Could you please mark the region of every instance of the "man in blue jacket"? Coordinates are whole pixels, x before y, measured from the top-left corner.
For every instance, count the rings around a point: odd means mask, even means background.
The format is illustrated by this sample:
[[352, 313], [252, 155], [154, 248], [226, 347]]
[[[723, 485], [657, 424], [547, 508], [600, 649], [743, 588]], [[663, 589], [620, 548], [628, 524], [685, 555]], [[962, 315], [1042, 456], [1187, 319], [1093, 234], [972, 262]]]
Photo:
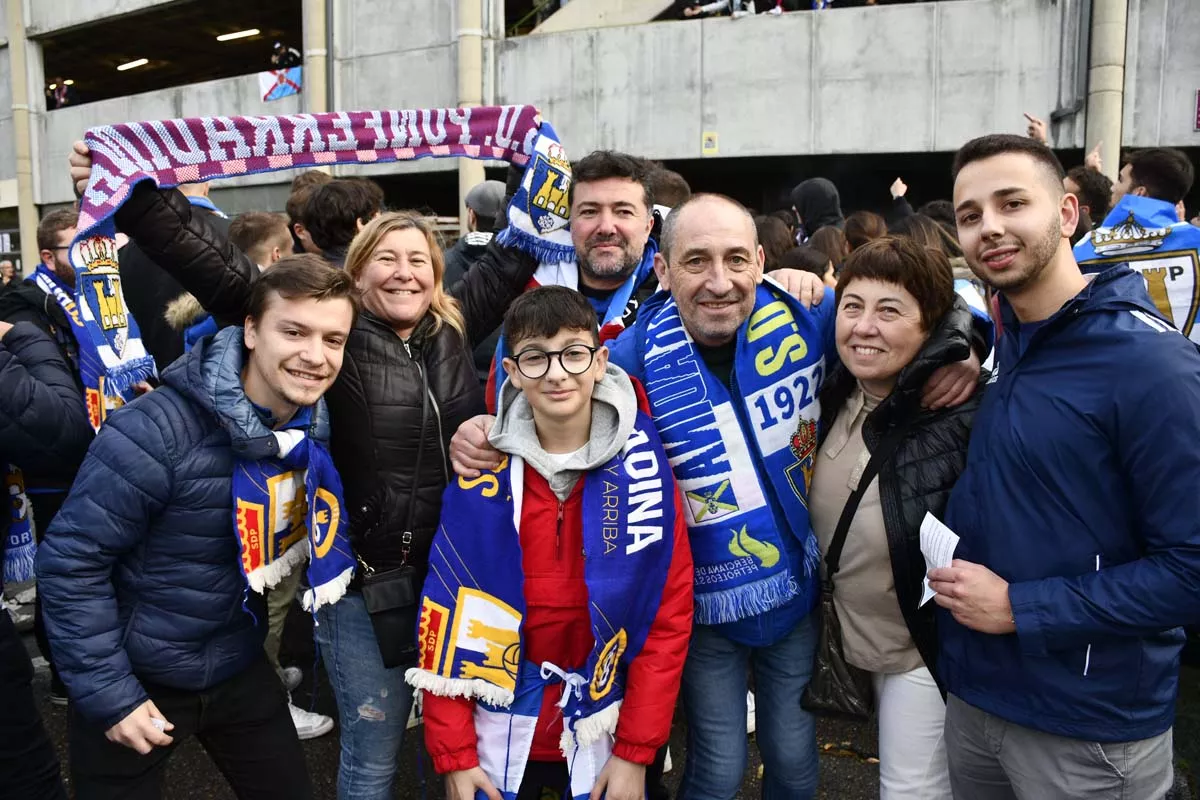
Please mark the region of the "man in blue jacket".
[[956, 154], [954, 199], [960, 238], [971, 270], [1003, 294], [1004, 333], [997, 345], [998, 374], [977, 413], [965, 471], [951, 495], [945, 522], [961, 536], [952, 566], [929, 573], [942, 613], [940, 664], [948, 692], [946, 737], [953, 792], [962, 799], [1124, 796], [1160, 799], [1172, 783], [1171, 739], [1183, 629], [1200, 619], [1200, 457], [1190, 438], [1200, 426], [1200, 354], [1160, 313], [1137, 272], [1122, 264], [1090, 277], [1083, 276], [1068, 243], [1078, 218], [1078, 200], [1062, 190], [1062, 167], [1049, 149], [1024, 137], [997, 135], [971, 141]]
[[[80, 800], [160, 798], [166, 759], [182, 739], [194, 733], [241, 797], [302, 799], [313, 795], [284, 690], [265, 655], [266, 610], [260, 593], [249, 591], [243, 566], [269, 560], [262, 551], [284, 531], [302, 539], [309, 516], [291, 452], [320, 453], [329, 426], [321, 396], [337, 376], [355, 312], [352, 280], [317, 256], [303, 255], [282, 260], [255, 283], [245, 328], [230, 327], [204, 340], [163, 374], [163, 386], [114, 413], [93, 442], [65, 504], [50, 527], [38, 558], [38, 577], [50, 643], [72, 701], [70, 726], [72, 783]], [[263, 494], [255, 512], [244, 498], [254, 497], [254, 486]]]
[[[33, 476], [46, 475], [59, 478], [74, 475], [93, 436], [74, 373], [52, 338], [30, 322], [14, 324], [0, 321], [0, 469], [7, 471], [9, 464]], [[32, 692], [33, 666], [8, 613], [0, 606], [0, 796], [28, 800], [66, 800], [57, 755], [44, 727]], [[9, 495], [14, 483], [3, 492], [8, 501], [0, 521], [0, 560], [6, 561], [3, 575], [11, 579], [31, 578], [34, 543], [24, 494]]]
[[1200, 304], [1200, 229], [1178, 218], [1176, 206], [1189, 192], [1193, 183], [1194, 170], [1187, 156], [1179, 150], [1170, 148], [1154, 148], [1135, 151], [1128, 155], [1112, 191], [1113, 208], [1100, 225], [1074, 247], [1075, 257], [1084, 273], [1100, 272], [1116, 264], [1126, 263], [1141, 274], [1156, 308], [1162, 316], [1194, 341], [1200, 343], [1200, 327], [1195, 324]]

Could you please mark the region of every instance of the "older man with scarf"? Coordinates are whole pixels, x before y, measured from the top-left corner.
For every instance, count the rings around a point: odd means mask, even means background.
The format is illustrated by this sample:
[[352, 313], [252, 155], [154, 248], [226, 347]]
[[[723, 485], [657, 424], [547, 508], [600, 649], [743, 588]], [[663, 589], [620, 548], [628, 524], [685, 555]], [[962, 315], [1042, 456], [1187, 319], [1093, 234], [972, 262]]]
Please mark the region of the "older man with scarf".
[[[764, 256], [750, 215], [736, 200], [699, 194], [675, 209], [665, 224], [654, 271], [664, 289], [641, 307], [636, 323], [610, 345], [612, 361], [645, 384], [653, 419], [682, 492], [695, 565], [695, 621], [682, 688], [688, 719], [688, 757], [680, 796], [695, 800], [730, 800], [741, 788], [746, 761], [746, 673], [755, 670], [758, 744], [764, 762], [763, 797], [792, 800], [814, 797], [818, 775], [814, 720], [799, 704], [811, 673], [818, 632], [810, 614], [819, 595], [818, 552], [807, 514], [807, 495], [816, 445], [817, 395], [833, 351], [834, 303], [827, 302], [808, 309], [772, 281], [763, 281]], [[959, 404], [973, 389], [980, 365], [975, 357], [942, 370], [926, 386], [927, 405]], [[467, 477], [498, 462], [480, 435], [488, 424], [477, 418], [460, 429], [450, 447], [457, 469]]]

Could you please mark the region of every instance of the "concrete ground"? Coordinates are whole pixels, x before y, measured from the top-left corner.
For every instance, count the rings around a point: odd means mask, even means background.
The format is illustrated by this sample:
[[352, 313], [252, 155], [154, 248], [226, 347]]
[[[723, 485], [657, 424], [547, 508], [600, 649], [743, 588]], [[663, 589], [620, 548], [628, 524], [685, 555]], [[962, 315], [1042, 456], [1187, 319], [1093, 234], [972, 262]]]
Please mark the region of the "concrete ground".
[[[818, 720], [818, 741], [820, 748], [820, 788], [817, 796], [825, 800], [875, 800], [878, 796], [877, 740], [874, 724], [830, 719]], [[168, 766], [166, 800], [233, 800], [233, 793], [194, 739], [180, 746]], [[304, 667], [307, 679], [295, 694], [295, 702], [308, 708], [315, 690], [315, 710], [336, 717], [333, 699], [324, 672], [318, 667], [315, 682], [312, 677], [314, 658], [310, 625], [301, 612], [291, 616], [284, 638], [284, 663]], [[1190, 772], [1200, 764], [1200, 668], [1184, 668], [1175, 738], [1180, 767]], [[400, 758], [395, 798], [406, 800], [443, 800], [442, 786], [422, 749], [418, 752], [418, 736], [408, 736]], [[332, 734], [303, 743], [317, 799], [335, 799], [338, 744], [336, 728]], [[47, 727], [58, 748], [66, 774], [66, 713], [47, 702], [49, 672], [43, 667], [37, 670], [34, 689]], [[749, 745], [750, 764], [738, 799], [747, 800], [759, 797], [759, 774], [761, 765], [752, 736]], [[672, 736], [672, 751], [675, 767], [667, 777], [672, 792], [677, 788], [685, 755], [683, 721], [677, 720]], [[32, 636], [25, 636], [31, 656], [38, 656]]]
[[[822, 719], [818, 725], [818, 741], [822, 748], [819, 798], [830, 800], [872, 800], [878, 797], [878, 767], [870, 760], [876, 749], [874, 726]], [[233, 792], [195, 740], [182, 744], [168, 764], [165, 800], [234, 800]], [[418, 753], [418, 736], [409, 735], [401, 753], [394, 797], [400, 800], [444, 800], [442, 785], [423, 750]], [[294, 702], [308, 709], [314, 693], [312, 669], [315, 660], [310, 627], [303, 613], [293, 613], [289, 620], [283, 643], [283, 662], [304, 668], [306, 680], [294, 694]], [[335, 800], [338, 756], [337, 728], [329, 735], [303, 743], [309, 770], [318, 800]], [[49, 672], [44, 666], [37, 670], [34, 687], [48, 731], [55, 742], [67, 776], [66, 710], [48, 704]], [[676, 791], [685, 757], [683, 721], [677, 720], [672, 736], [673, 771], [667, 775], [669, 788]], [[738, 797], [747, 800], [759, 797], [759, 773], [761, 764], [751, 736], [746, 780]], [[318, 666], [315, 684], [316, 711], [336, 717], [334, 702], [324, 671]], [[25, 636], [28, 651], [36, 659], [38, 654], [32, 635]]]

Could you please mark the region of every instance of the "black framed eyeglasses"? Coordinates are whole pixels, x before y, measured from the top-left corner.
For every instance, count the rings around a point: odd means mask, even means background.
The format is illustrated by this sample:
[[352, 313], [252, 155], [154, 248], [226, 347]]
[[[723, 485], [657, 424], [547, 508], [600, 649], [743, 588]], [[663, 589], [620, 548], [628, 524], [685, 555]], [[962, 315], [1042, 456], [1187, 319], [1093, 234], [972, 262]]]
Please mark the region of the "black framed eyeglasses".
[[534, 348], [524, 350], [513, 357], [519, 372], [527, 379], [536, 380], [545, 376], [549, 370], [552, 358], [557, 357], [564, 372], [573, 375], [582, 374], [591, 366], [598, 348], [581, 344], [575, 344], [558, 351], [546, 351]]

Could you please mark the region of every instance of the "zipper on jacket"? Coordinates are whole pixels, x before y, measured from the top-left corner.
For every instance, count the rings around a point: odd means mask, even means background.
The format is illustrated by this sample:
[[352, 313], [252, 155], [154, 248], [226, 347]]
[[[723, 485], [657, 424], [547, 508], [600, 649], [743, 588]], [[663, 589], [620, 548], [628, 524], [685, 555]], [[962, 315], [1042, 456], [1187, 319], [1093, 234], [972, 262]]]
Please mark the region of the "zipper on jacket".
[[[410, 490], [406, 529], [402, 534], [402, 566], [407, 566], [409, 562], [410, 549], [414, 534], [413, 529], [415, 521], [415, 507], [418, 483], [424, 451], [424, 434], [427, 423], [429, 406], [428, 402], [429, 398], [426, 375], [419, 362], [413, 359], [422, 380], [423, 394], [421, 427], [419, 431], [417, 457]], [[406, 351], [411, 359], [411, 350], [407, 341], [402, 340]]]
[[556, 534], [556, 559], [561, 560], [561, 533], [564, 516], [564, 502], [559, 500], [557, 511]]
[[[1085, 654], [1085, 662], [1082, 676], [1087, 677], [1090, 667], [1090, 657], [1092, 646], [1091, 642], [1087, 646]], [[1100, 572], [1100, 555], [1096, 553], [1095, 560], [1095, 571]]]

